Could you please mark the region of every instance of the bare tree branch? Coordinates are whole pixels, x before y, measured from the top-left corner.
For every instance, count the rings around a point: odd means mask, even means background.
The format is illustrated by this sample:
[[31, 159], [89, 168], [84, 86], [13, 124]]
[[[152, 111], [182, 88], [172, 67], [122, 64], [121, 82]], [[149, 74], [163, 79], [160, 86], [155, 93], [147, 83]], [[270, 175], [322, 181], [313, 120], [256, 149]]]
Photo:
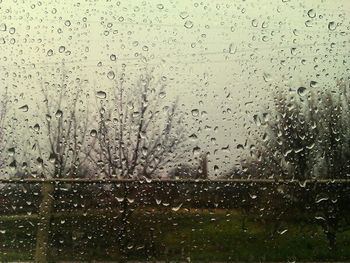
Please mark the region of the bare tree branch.
[[[99, 109], [100, 114], [99, 123], [98, 146], [95, 151], [91, 156], [99, 157], [104, 166], [108, 166], [108, 169], [103, 169], [107, 176], [117, 176], [121, 178], [130, 178], [136, 176], [152, 176], [162, 165], [166, 164], [166, 160], [174, 153], [175, 148], [180, 146], [183, 130], [178, 119], [177, 100], [168, 107], [160, 94], [164, 93], [164, 85], [159, 81], [155, 81], [151, 74], [147, 73], [146, 75], [141, 75], [135, 85], [126, 86], [125, 75], [122, 74], [115, 84], [114, 97], [106, 101], [102, 100]], [[176, 120], [179, 127], [174, 127]], [[161, 109], [165, 114], [161, 116]], [[105, 108], [111, 109], [107, 112]]]

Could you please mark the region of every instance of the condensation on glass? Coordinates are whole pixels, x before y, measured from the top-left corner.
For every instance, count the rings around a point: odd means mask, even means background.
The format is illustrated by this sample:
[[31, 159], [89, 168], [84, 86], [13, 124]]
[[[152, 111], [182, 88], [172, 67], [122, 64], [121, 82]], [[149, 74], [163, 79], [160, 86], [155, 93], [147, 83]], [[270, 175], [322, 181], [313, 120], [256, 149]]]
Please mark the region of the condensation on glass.
[[138, 261], [281, 262], [350, 261], [350, 137], [349, 22], [350, 2], [345, 0], [207, 1], [110, 1], [42, 1], [0, 0], [0, 261], [9, 262], [109, 261], [116, 262]]

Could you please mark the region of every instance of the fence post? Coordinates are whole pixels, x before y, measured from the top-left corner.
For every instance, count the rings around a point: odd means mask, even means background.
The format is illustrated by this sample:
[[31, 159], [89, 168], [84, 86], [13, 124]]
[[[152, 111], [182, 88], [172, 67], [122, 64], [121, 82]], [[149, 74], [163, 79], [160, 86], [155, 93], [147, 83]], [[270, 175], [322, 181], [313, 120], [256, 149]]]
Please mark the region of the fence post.
[[41, 203], [39, 209], [38, 227], [36, 240], [35, 259], [35, 263], [42, 263], [47, 262], [47, 257], [49, 246], [50, 224], [51, 217], [53, 209], [54, 200], [53, 196], [54, 190], [54, 184], [51, 182], [42, 182], [41, 187], [41, 197], [42, 195]]

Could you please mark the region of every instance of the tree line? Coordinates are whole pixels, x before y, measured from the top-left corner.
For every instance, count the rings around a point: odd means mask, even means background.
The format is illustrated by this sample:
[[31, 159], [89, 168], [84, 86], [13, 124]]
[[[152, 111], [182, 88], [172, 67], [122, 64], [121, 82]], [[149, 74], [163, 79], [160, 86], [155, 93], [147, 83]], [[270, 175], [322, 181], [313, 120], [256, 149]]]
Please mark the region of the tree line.
[[[206, 154], [201, 155], [198, 166], [192, 166], [180, 160], [180, 165], [173, 167], [181, 151], [187, 151], [181, 146], [187, 138], [177, 100], [170, 102], [166, 100], [166, 79], [157, 79], [150, 73], [140, 74], [136, 81], [128, 78], [124, 72], [115, 76], [113, 90], [109, 93], [103, 89], [96, 90], [93, 98], [83, 97], [84, 91], [82, 82], [69, 82], [63, 67], [60, 72], [61, 79], [59, 84], [42, 83], [41, 91], [42, 101], [41, 108], [45, 114], [43, 124], [33, 124], [31, 130], [35, 134], [28, 139], [29, 148], [22, 149], [23, 163], [16, 160], [16, 145], [8, 147], [10, 135], [15, 134], [14, 127], [8, 124], [7, 120], [11, 99], [6, 88], [0, 103], [0, 145], [3, 158], [0, 164], [11, 168], [18, 177], [34, 176], [48, 178], [71, 178], [91, 176], [125, 179], [135, 178], [152, 179], [160, 171], [172, 168], [168, 177], [204, 179], [208, 179], [208, 163]], [[241, 187], [239, 195], [242, 200], [241, 206], [247, 214], [254, 213], [265, 219], [272, 218], [278, 229], [278, 224], [296, 215], [307, 218], [310, 222], [318, 224], [323, 228], [332, 249], [336, 249], [336, 233], [348, 230], [350, 219], [350, 193], [348, 184], [340, 185], [331, 184], [333, 179], [350, 179], [350, 85], [343, 81], [334, 86], [323, 89], [312, 89], [300, 87], [296, 93], [280, 90], [275, 93], [272, 107], [253, 116], [257, 127], [250, 127], [246, 145], [247, 153], [240, 161], [240, 166], [233, 168], [231, 172], [221, 176], [225, 178], [295, 180], [299, 183], [290, 185], [256, 186], [248, 188]], [[120, 241], [125, 234], [129, 215], [129, 205], [126, 201], [132, 190], [124, 184], [123, 195]], [[330, 183], [325, 188], [305, 186], [305, 180], [329, 179]], [[235, 195], [228, 190], [223, 193], [222, 199], [228, 200]], [[97, 107], [93, 111], [89, 104], [94, 98]]]
[[[62, 66], [59, 73], [62, 78], [56, 83], [42, 81], [41, 88], [36, 108], [26, 105], [13, 109], [14, 104], [7, 92], [1, 97], [0, 114], [0, 146], [2, 155], [1, 168], [12, 168], [8, 174], [22, 177], [69, 178], [90, 177], [94, 176], [106, 178], [150, 178], [165, 167], [171, 165], [177, 156], [176, 150], [184, 138], [184, 128], [181, 122], [181, 114], [178, 108], [178, 100], [166, 101], [166, 79], [156, 79], [150, 71], [140, 74], [136, 79], [130, 79], [123, 73], [117, 74], [113, 80], [114, 84], [112, 89], [102, 89], [96, 88], [94, 96], [86, 92], [83, 81], [73, 81], [69, 80], [68, 74]], [[14, 115], [27, 114], [32, 113], [36, 123], [31, 123], [27, 120], [23, 121], [16, 117], [11, 119], [9, 112], [10, 107]], [[25, 123], [26, 127], [16, 130], [19, 122]], [[11, 125], [16, 118], [17, 126]]]

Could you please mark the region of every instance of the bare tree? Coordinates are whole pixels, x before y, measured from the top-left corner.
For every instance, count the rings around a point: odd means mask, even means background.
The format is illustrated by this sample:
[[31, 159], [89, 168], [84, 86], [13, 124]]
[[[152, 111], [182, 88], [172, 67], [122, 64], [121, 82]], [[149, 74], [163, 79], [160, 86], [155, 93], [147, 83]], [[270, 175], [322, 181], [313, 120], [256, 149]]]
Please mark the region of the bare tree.
[[246, 160], [242, 160], [242, 164], [244, 172], [242, 176], [250, 175], [254, 177], [280, 179], [288, 179], [303, 180], [308, 179], [315, 174], [315, 162], [318, 162], [318, 151], [314, 150], [319, 146], [315, 144], [319, 133], [322, 128], [316, 124], [319, 114], [318, 108], [320, 103], [317, 99], [318, 95], [312, 94], [308, 97], [303, 98], [278, 91], [274, 98], [274, 109], [259, 115], [254, 115], [255, 121], [259, 126], [257, 134], [253, 134], [254, 137], [250, 152], [250, 156]]
[[[310, 186], [306, 187], [303, 181], [313, 179], [344, 179], [348, 179], [350, 172], [350, 107], [349, 84], [339, 83], [336, 89], [298, 94], [296, 96], [280, 93], [275, 97], [275, 109], [269, 112], [269, 117], [265, 121], [259, 122], [263, 128], [260, 132], [260, 136], [255, 141], [256, 145], [251, 148], [250, 157], [242, 161], [243, 172], [239, 175], [244, 177], [259, 178], [289, 179], [299, 181], [299, 185], [291, 184], [265, 188], [266, 191], [259, 191], [259, 202], [267, 209], [261, 210], [266, 215], [270, 215], [274, 220], [304, 214], [312, 221], [318, 218], [317, 222], [323, 227], [331, 249], [336, 249], [336, 233], [344, 229], [348, 229], [349, 223], [349, 189], [348, 185]], [[254, 201], [254, 206], [259, 207], [258, 202]]]
[[[157, 80], [149, 73], [140, 75], [136, 83], [130, 82], [123, 73], [116, 79], [113, 93], [110, 99], [106, 91], [97, 91], [97, 97], [101, 98], [99, 108], [98, 127], [96, 131], [97, 144], [94, 152], [90, 152], [90, 159], [106, 178], [116, 177], [122, 179], [136, 178], [141, 179], [150, 179], [156, 176], [158, 171], [175, 162], [177, 155], [176, 150], [183, 141], [183, 128], [178, 110], [178, 104], [177, 100], [170, 103], [166, 101], [165, 81], [161, 79]], [[127, 256], [127, 245], [131, 238], [128, 234], [127, 228], [132, 211], [128, 199], [133, 193], [133, 189], [122, 183], [122, 189], [115, 185], [115, 189], [122, 190], [122, 195], [120, 222], [118, 238], [121, 255]]]
[[[44, 172], [40, 174], [45, 178], [66, 178], [83, 177], [87, 176], [86, 171], [88, 154], [93, 147], [93, 139], [89, 142], [90, 136], [89, 125], [89, 113], [86, 98], [81, 98], [84, 93], [81, 87], [81, 83], [67, 82], [68, 75], [62, 66], [60, 83], [51, 85], [47, 82], [43, 84], [41, 90], [43, 97], [43, 110], [45, 114], [45, 126], [41, 127], [38, 123], [33, 127], [37, 133], [36, 146], [39, 156], [35, 162], [40, 164]], [[55, 196], [59, 195], [59, 191], [55, 191], [53, 183], [43, 181], [42, 186], [42, 200], [40, 206], [40, 226], [37, 231], [36, 248], [35, 258], [36, 262], [47, 262], [47, 258], [49, 242], [50, 224], [54, 207], [54, 202]]]
[[[9, 101], [8, 90], [9, 89], [5, 88], [5, 92], [1, 95], [0, 102], [0, 154], [3, 155], [6, 147], [6, 140], [5, 136], [6, 126], [6, 118], [8, 111], [8, 105]], [[0, 160], [0, 168], [3, 168], [5, 162], [3, 161], [5, 160]]]
[[169, 161], [170, 156], [176, 156], [175, 150], [183, 140], [183, 130], [177, 109], [177, 100], [167, 105], [165, 101], [165, 84], [163, 80], [156, 81], [151, 74], [141, 75], [136, 84], [128, 84], [123, 73], [115, 83], [114, 93], [111, 99], [107, 100], [102, 100], [99, 109], [99, 120], [97, 132], [97, 141], [98, 147], [95, 148], [95, 152], [90, 155], [91, 159], [107, 178], [116, 177], [122, 178], [143, 177], [150, 178]]
[[[82, 98], [84, 93], [80, 83], [67, 84], [67, 76], [63, 66], [62, 68], [60, 84], [53, 87], [48, 83], [44, 83], [41, 89], [45, 114], [45, 127], [38, 132], [36, 144], [39, 154], [38, 162], [42, 162], [47, 177], [56, 177], [60, 178], [67, 177], [82, 177], [88, 174], [81, 174], [86, 172], [88, 153], [92, 149], [93, 142], [90, 137], [89, 125], [89, 110], [87, 102], [87, 98]], [[39, 130], [38, 124], [36, 129]]]
[[[10, 96], [6, 86], [0, 95], [0, 157], [1, 155], [0, 164], [0, 169], [2, 169], [2, 173], [12, 176], [19, 173], [22, 168], [17, 167], [17, 159], [23, 156], [24, 148], [22, 145], [17, 144], [20, 138], [18, 130], [20, 129], [19, 121], [13, 108], [13, 104], [14, 95]], [[17, 148], [20, 148], [19, 152]], [[10, 168], [10, 170], [7, 169]]]

